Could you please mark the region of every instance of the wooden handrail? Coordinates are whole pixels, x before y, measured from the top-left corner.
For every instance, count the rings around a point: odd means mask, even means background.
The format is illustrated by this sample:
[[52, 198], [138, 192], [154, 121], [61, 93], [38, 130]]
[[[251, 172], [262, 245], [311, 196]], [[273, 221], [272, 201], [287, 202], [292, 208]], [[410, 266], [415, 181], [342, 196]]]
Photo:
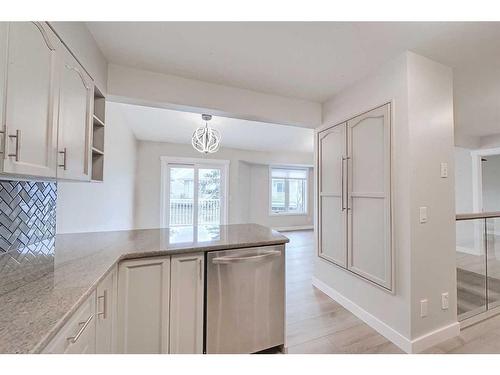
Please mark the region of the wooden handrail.
[[477, 213], [457, 214], [456, 216], [456, 220], [459, 221], [468, 220], [481, 219], [496, 218], [500, 218], [500, 211], [497, 211], [493, 212], [487, 212]]

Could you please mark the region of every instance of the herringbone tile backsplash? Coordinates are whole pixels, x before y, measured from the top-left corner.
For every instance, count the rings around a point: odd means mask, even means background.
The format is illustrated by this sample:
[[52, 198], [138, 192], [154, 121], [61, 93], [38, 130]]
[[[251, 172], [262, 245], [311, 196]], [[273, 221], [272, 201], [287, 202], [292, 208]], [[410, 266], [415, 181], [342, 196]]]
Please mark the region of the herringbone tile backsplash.
[[56, 182], [10, 181], [0, 181], [0, 253], [21, 249], [25, 250], [30, 249], [35, 249], [39, 247], [53, 246], [56, 227], [56, 199], [57, 193]]

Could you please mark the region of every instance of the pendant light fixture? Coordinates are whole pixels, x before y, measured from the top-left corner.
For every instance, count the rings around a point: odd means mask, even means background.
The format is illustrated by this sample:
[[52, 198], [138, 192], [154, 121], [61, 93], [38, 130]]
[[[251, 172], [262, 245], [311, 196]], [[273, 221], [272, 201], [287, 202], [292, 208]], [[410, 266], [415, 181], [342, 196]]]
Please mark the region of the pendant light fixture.
[[207, 114], [202, 114], [202, 118], [205, 122], [205, 126], [200, 127], [195, 130], [192, 136], [192, 145], [198, 152], [207, 154], [210, 153], [214, 153], [218, 151], [220, 145], [220, 141], [221, 137], [218, 131], [208, 126], [208, 121], [212, 120], [212, 116]]

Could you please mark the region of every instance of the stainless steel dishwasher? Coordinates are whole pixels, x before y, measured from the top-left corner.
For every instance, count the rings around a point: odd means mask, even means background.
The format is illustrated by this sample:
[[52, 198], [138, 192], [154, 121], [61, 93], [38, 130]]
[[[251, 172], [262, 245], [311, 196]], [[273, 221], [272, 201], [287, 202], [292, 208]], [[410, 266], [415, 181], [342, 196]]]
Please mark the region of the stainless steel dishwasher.
[[206, 331], [206, 353], [252, 353], [277, 346], [283, 346], [285, 337], [285, 262], [284, 245], [277, 245], [242, 249], [208, 252], [207, 257]]

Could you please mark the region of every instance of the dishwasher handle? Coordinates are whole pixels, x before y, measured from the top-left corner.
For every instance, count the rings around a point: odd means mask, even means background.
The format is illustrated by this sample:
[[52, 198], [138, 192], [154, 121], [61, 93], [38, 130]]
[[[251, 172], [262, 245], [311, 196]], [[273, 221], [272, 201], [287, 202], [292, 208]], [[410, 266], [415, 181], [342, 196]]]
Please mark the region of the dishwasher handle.
[[223, 264], [240, 263], [253, 262], [257, 262], [266, 258], [281, 256], [281, 251], [268, 251], [263, 253], [255, 255], [237, 257], [231, 256], [226, 256], [215, 258], [212, 261], [213, 264]]

